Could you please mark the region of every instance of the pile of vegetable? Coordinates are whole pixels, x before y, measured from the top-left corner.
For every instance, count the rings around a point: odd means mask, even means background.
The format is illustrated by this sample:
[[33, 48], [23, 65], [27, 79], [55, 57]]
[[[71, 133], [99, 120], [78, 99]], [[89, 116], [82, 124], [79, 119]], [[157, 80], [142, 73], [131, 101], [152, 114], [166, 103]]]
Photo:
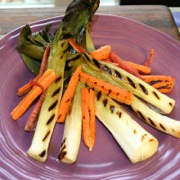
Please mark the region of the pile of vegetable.
[[[168, 76], [152, 75], [150, 66], [149, 65], [153, 59], [154, 55], [154, 49], [150, 50], [150, 54], [146, 62], [142, 65], [121, 59], [118, 55], [112, 52], [111, 45], [106, 45], [96, 49], [90, 35], [90, 24], [93, 19], [93, 16], [99, 6], [99, 0], [74, 0], [69, 5], [61, 22], [55, 32], [51, 32], [51, 25], [46, 26], [43, 31], [33, 34], [28, 24], [21, 31], [17, 48], [22, 55], [22, 59], [30, 70], [35, 74], [35, 78], [31, 80], [26, 84], [19, 88], [17, 92], [19, 96], [25, 95], [21, 102], [12, 110], [11, 114], [12, 120], [18, 120], [27, 110], [31, 105], [35, 103], [34, 107], [28, 119], [25, 127], [25, 131], [35, 131], [31, 145], [26, 153], [34, 159], [41, 162], [46, 161], [50, 142], [55, 125], [59, 123], [64, 123], [64, 130], [63, 137], [59, 152], [58, 159], [63, 162], [68, 163], [74, 163], [77, 159], [81, 138], [82, 136], [86, 146], [92, 151], [96, 140], [96, 121], [99, 120], [109, 131], [123, 150], [132, 163], [136, 163], [147, 159], [154, 155], [157, 151], [159, 142], [156, 138], [136, 122], [129, 114], [129, 110], [145, 122], [156, 129], [180, 139], [180, 121], [172, 119], [165, 115], [171, 113], [176, 101], [165, 94], [172, 91], [175, 81], [174, 77]], [[156, 108], [151, 108], [149, 104], [154, 107]]]

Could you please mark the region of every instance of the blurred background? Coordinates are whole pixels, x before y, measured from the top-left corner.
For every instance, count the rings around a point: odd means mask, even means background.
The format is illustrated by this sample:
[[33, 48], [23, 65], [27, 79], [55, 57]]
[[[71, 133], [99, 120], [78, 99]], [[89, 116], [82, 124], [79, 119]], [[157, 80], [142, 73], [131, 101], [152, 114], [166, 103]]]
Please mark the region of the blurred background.
[[[68, 5], [71, 0], [0, 0], [0, 6], [36, 6], [45, 6], [64, 5]], [[180, 0], [101, 0], [101, 5], [113, 5], [117, 4], [122, 5], [133, 5], [157, 4], [165, 5], [171, 7], [180, 7]]]
[[[168, 6], [170, 10], [171, 10], [175, 21], [180, 31], [180, 0], [100, 0], [100, 5], [103, 6], [123, 5], [164, 5]], [[0, 8], [15, 8], [34, 7], [39, 7], [37, 8], [60, 6], [66, 6], [72, 1], [70, 0], [0, 0]]]
[[[38, 7], [48, 6], [52, 7], [53, 6], [62, 6], [67, 5], [72, 1], [70, 0], [0, 0], [0, 6], [5, 8], [8, 7], [23, 7], [28, 6], [28, 7], [30, 6], [35, 7], [39, 6]], [[101, 5], [115, 5], [119, 4], [119, 0], [101, 0]]]

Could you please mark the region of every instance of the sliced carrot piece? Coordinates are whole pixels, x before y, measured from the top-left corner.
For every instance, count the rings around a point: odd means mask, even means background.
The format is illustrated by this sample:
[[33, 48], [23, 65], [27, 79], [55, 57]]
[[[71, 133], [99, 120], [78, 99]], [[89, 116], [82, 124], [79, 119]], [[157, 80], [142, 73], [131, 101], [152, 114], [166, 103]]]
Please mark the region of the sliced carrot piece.
[[151, 68], [146, 66], [142, 65], [132, 62], [128, 61], [123, 61], [126, 63], [130, 66], [135, 69], [141, 74], [150, 74], [151, 72]]
[[[42, 93], [42, 89], [40, 87], [36, 86], [34, 86], [31, 90], [21, 101], [13, 110], [11, 113], [11, 115], [12, 119], [16, 120], [19, 119], [30, 106], [38, 96]], [[51, 83], [55, 81], [56, 77], [56, 75], [54, 71], [50, 69], [47, 69], [43, 75], [42, 75], [38, 81], [38, 82], [44, 89], [45, 90], [49, 87]]]
[[118, 67], [119, 67], [124, 70], [137, 77], [141, 79], [141, 76], [136, 69], [132, 67], [126, 63], [124, 63], [126, 62], [119, 57], [119, 56], [114, 53], [110, 53], [110, 58], [111, 62], [116, 63], [117, 63]]
[[87, 53], [87, 51], [83, 48], [76, 44], [76, 43], [73, 39], [69, 38], [68, 41], [70, 45], [74, 48], [74, 50], [80, 53]]
[[95, 143], [96, 135], [96, 128], [95, 115], [94, 98], [94, 91], [92, 89], [88, 90], [88, 88], [82, 88], [82, 120], [83, 124], [82, 128], [83, 132], [83, 139], [85, 144], [89, 149], [91, 152], [93, 148]]
[[[18, 96], [21, 96], [25, 94], [30, 91], [31, 87], [32, 89], [32, 84], [30, 83], [31, 79], [29, 82], [18, 89], [17, 92]], [[37, 75], [33, 80], [33, 81], [37, 81], [39, 78]]]
[[151, 49], [150, 52], [149, 57], [145, 63], [144, 62], [144, 66], [149, 66], [149, 65], [153, 59], [154, 57], [154, 49]]
[[105, 82], [105, 81], [102, 80], [94, 77], [81, 71], [80, 76], [80, 80], [86, 83], [89, 87], [94, 88], [94, 89], [102, 92], [103, 93], [108, 95], [112, 98], [120, 102], [127, 104], [131, 104], [133, 100], [133, 96], [132, 93], [126, 90], [113, 85]]
[[91, 52], [91, 55], [94, 59], [99, 60], [106, 60], [104, 61], [108, 60], [111, 52], [111, 46], [109, 45], [104, 45], [106, 46], [101, 46], [101, 47]]
[[63, 123], [65, 120], [65, 118], [69, 110], [70, 105], [73, 98], [76, 87], [79, 80], [79, 75], [81, 71], [81, 66], [79, 66], [74, 73], [71, 78], [68, 84], [68, 86], [61, 100], [58, 113], [58, 117], [57, 122]]
[[95, 144], [96, 136], [96, 123], [95, 112], [95, 108], [94, 95], [94, 93], [95, 95], [94, 90], [90, 89], [89, 96], [89, 106], [90, 120], [90, 124], [89, 122], [90, 126], [90, 138], [91, 136], [90, 140], [91, 144], [90, 142], [90, 146], [89, 148], [91, 152]]
[[149, 84], [158, 90], [163, 93], [170, 93], [173, 89], [175, 82], [175, 78], [171, 76], [159, 75], [146, 75], [142, 76], [142, 79]]
[[42, 92], [39, 99], [35, 105], [35, 106], [32, 111], [30, 115], [29, 116], [24, 129], [26, 131], [33, 131], [36, 120], [38, 116], [43, 102], [45, 97], [45, 93], [44, 89], [40, 84], [35, 81], [31, 81], [31, 84], [33, 84], [33, 86], [39, 86], [42, 90]]

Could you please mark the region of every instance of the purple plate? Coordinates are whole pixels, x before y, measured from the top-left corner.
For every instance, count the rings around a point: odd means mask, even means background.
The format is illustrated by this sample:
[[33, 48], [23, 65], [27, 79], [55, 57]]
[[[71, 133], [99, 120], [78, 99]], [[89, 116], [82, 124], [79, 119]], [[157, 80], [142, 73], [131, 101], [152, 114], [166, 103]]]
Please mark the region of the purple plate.
[[[49, 150], [48, 159], [45, 163], [39, 163], [28, 157], [26, 153], [30, 145], [34, 133], [23, 132], [24, 126], [29, 113], [28, 111], [22, 118], [15, 122], [10, 118], [10, 113], [13, 108], [21, 99], [16, 95], [16, 90], [33, 76], [24, 64], [16, 48], [16, 46], [21, 27], [8, 34], [0, 40], [0, 133], [0, 179], [54, 179], [118, 179], [154, 179], [178, 179], [180, 176], [180, 140], [160, 132], [136, 119], [140, 124], [156, 137], [159, 139], [159, 148], [157, 153], [151, 158], [143, 162], [132, 164], [107, 130], [98, 120], [97, 123], [97, 140], [93, 151], [90, 153], [81, 141], [80, 149], [77, 162], [72, 165], [63, 164], [57, 160], [59, 150], [63, 132], [63, 125], [57, 124], [55, 128]], [[122, 17], [106, 15], [96, 15], [93, 22], [91, 31], [94, 42], [98, 46], [107, 44], [111, 44], [113, 51], [120, 55], [124, 59], [140, 63], [145, 62], [148, 57], [150, 48], [155, 48], [155, 57], [151, 64], [154, 74], [162, 74], [171, 75], [176, 78], [175, 86], [173, 92], [168, 95], [176, 100], [176, 105], [173, 111], [169, 116], [175, 119], [180, 119], [180, 92], [179, 94], [180, 82], [179, 78], [180, 72], [180, 43], [174, 39], [166, 35], [161, 33], [154, 29], [144, 25]], [[30, 24], [34, 32], [41, 30], [46, 24], [53, 23], [53, 29], [55, 29], [62, 17], [56, 17], [40, 21]]]

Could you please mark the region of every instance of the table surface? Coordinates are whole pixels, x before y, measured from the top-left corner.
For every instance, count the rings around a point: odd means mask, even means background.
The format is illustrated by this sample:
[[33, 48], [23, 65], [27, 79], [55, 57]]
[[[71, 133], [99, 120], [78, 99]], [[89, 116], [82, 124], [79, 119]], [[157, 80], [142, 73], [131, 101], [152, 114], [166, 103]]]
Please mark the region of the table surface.
[[[135, 20], [150, 26], [160, 31], [169, 35], [178, 40], [180, 40], [180, 35], [170, 10], [168, 7], [161, 5], [134, 5], [132, 6], [103, 6], [99, 7], [97, 13], [110, 14], [126, 17], [130, 19]], [[16, 8], [6, 9], [0, 8], [0, 37], [1, 37], [12, 30], [18, 27], [31, 22], [40, 20], [56, 16], [64, 15], [65, 9], [66, 9], [65, 5], [60, 7], [42, 8]]]

